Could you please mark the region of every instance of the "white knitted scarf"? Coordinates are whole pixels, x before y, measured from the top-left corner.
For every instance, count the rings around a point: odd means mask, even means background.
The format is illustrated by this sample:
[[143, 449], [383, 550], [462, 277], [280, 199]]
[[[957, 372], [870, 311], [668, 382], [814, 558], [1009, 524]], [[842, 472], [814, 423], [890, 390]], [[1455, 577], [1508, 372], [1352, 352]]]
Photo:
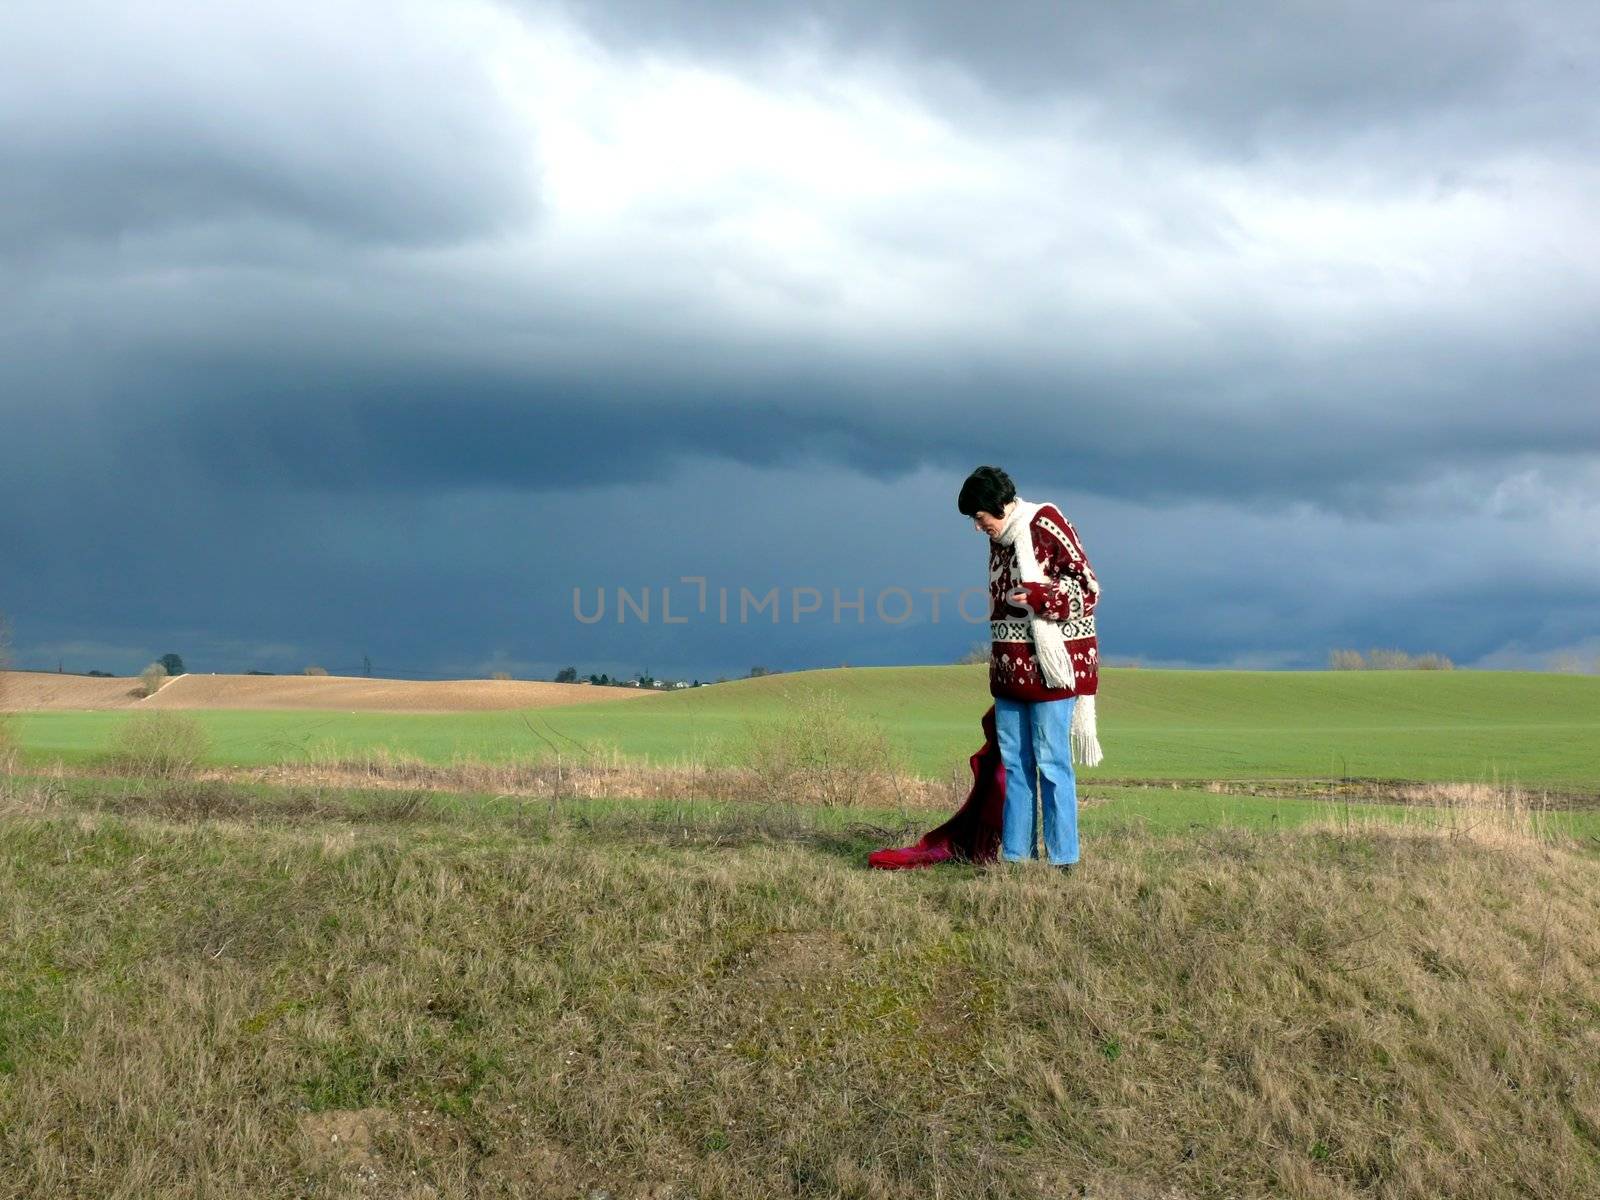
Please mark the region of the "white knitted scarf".
[[[1030, 610], [1029, 625], [1037, 661], [1046, 684], [1053, 688], [1076, 688], [1075, 673], [1060, 624]], [[1042, 506], [1017, 497], [1012, 513], [1005, 520], [995, 540], [1014, 548], [1020, 579], [1024, 583], [1048, 583], [1038, 562], [1030, 532], [1032, 520]], [[1072, 718], [1070, 739], [1073, 762], [1089, 766], [1098, 766], [1104, 758], [1098, 741], [1094, 695], [1077, 696]]]

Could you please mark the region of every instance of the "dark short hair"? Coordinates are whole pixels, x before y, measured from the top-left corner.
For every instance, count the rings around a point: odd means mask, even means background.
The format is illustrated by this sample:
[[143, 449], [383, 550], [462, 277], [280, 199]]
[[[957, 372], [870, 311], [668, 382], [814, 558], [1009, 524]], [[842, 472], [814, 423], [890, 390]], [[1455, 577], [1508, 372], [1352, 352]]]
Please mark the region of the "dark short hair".
[[974, 517], [981, 511], [999, 517], [1007, 506], [1017, 495], [1012, 479], [1004, 470], [994, 466], [984, 465], [977, 468], [968, 476], [959, 493], [958, 510], [967, 517]]

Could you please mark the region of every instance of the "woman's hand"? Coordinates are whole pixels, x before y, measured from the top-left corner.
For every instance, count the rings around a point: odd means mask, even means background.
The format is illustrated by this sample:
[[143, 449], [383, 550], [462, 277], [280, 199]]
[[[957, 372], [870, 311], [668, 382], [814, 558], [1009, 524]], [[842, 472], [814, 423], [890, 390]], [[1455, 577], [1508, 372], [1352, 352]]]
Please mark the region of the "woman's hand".
[[1033, 614], [1034, 610], [1027, 590], [1022, 587], [1018, 587], [1007, 596], [1007, 601], [1011, 606], [1022, 608]]

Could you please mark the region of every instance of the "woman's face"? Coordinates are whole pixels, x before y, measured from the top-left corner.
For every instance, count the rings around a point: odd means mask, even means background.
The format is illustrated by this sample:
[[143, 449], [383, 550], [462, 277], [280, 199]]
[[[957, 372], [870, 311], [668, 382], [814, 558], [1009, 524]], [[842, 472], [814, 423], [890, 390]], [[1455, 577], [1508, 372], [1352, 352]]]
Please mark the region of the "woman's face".
[[976, 530], [985, 534], [993, 540], [1003, 526], [1005, 515], [1010, 513], [1016, 502], [1013, 500], [1006, 505], [1004, 513], [999, 516], [980, 510], [975, 515], [973, 523]]

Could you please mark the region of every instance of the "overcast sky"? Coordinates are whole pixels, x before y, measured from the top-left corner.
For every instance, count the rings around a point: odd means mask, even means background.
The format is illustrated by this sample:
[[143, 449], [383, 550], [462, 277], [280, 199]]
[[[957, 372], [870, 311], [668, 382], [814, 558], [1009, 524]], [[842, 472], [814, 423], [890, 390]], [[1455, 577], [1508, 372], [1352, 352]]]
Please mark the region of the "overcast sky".
[[1026, 499], [1055, 501], [1074, 520], [1102, 581], [1101, 644], [1109, 661], [1318, 667], [1333, 646], [1398, 646], [1492, 667], [1600, 665], [1600, 9], [1590, 3], [778, 3], [628, 2], [8, 0], [0, 9], [0, 610], [11, 617], [19, 665], [132, 672], [169, 650], [200, 671], [331, 669], [414, 675], [551, 674], [558, 668], [707, 678], [818, 665], [948, 662], [986, 635], [954, 602], [985, 579], [986, 542], [955, 510], [958, 486], [976, 464], [1004, 465]]

